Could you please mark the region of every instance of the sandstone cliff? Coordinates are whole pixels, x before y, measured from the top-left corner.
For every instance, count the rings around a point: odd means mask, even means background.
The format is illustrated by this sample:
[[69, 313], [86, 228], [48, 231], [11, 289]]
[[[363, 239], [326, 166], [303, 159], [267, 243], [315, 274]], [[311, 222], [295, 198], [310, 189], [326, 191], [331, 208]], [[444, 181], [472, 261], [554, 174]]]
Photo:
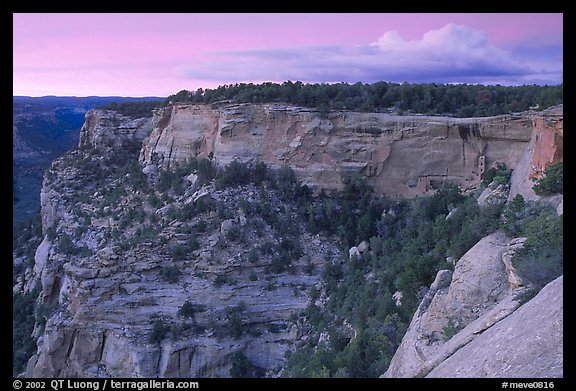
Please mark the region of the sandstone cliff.
[[115, 147], [121, 146], [122, 142], [129, 141], [141, 141], [151, 132], [152, 118], [146, 118], [132, 119], [111, 110], [91, 110], [86, 114], [84, 124], [80, 131], [79, 147], [88, 146], [96, 148]]
[[219, 106], [193, 105], [175, 105], [156, 111], [153, 123], [153, 130], [143, 143], [141, 162], [145, 165], [159, 165], [164, 167], [192, 156], [205, 157], [211, 155], [222, 166], [237, 158], [242, 161], [262, 161], [273, 166], [290, 165], [305, 183], [316, 189], [342, 189], [345, 178], [357, 174], [365, 176], [376, 191], [394, 196], [410, 197], [431, 192], [445, 182], [455, 183], [466, 189], [473, 188], [479, 184], [483, 171], [498, 162], [513, 168], [532, 137], [532, 121], [522, 115], [464, 119], [443, 117], [411, 116], [398, 116], [374, 113], [332, 112], [323, 117], [315, 110], [291, 106], [269, 104], [255, 105], [246, 104], [230, 105]]
[[511, 179], [511, 190], [508, 198], [511, 199], [519, 193], [527, 200], [532, 200], [540, 198], [532, 189], [533, 184], [532, 180], [540, 178], [549, 164], [563, 160], [563, 106], [558, 106], [539, 113], [527, 113], [526, 117], [532, 121], [532, 127], [533, 131], [529, 142], [517, 163]]
[[477, 187], [485, 170], [501, 162], [510, 168], [520, 168], [513, 182], [512, 197], [519, 192], [530, 197], [531, 179], [539, 177], [548, 164], [563, 159], [563, 109], [561, 105], [544, 111], [478, 118], [457, 118], [434, 116], [398, 116], [380, 113], [332, 112], [322, 116], [317, 110], [281, 104], [223, 104], [205, 105], [178, 104], [155, 111], [153, 119], [132, 120], [111, 111], [92, 110], [87, 115], [81, 134], [80, 144], [99, 147], [126, 139], [144, 139], [139, 161], [151, 171], [158, 166], [165, 168], [175, 161], [182, 162], [191, 157], [212, 157], [222, 166], [235, 159], [246, 162], [262, 161], [272, 166], [290, 165], [305, 183], [316, 189], [342, 189], [345, 178], [358, 174], [365, 176], [376, 191], [394, 196], [409, 197], [430, 193], [447, 181], [467, 189]]

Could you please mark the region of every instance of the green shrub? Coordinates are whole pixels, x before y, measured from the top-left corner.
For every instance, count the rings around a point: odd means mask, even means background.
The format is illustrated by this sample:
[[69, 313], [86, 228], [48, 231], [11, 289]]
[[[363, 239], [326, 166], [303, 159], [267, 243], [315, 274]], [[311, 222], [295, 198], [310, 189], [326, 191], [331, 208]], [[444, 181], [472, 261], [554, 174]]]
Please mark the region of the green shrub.
[[184, 244], [177, 243], [171, 246], [170, 250], [173, 261], [177, 261], [185, 259], [188, 253], [196, 250], [200, 248], [200, 244], [195, 236], [190, 236]]
[[260, 377], [264, 376], [264, 372], [262, 368], [259, 368], [252, 364], [246, 356], [242, 351], [238, 351], [233, 354], [232, 359], [232, 365], [230, 371], [230, 377], [235, 378], [247, 378]]
[[281, 273], [287, 269], [291, 264], [291, 256], [287, 251], [281, 250], [279, 254], [273, 256], [270, 266], [270, 273]]
[[36, 289], [31, 292], [23, 294], [17, 294], [13, 295], [13, 306], [12, 308], [13, 314], [13, 376], [15, 377], [24, 370], [29, 359], [36, 351], [36, 342], [32, 335], [35, 323], [35, 301], [40, 291]]
[[162, 342], [170, 330], [170, 327], [165, 324], [162, 320], [156, 320], [153, 325], [153, 330], [149, 338], [149, 342], [152, 343], [158, 343]]
[[199, 233], [204, 233], [208, 227], [208, 225], [206, 221], [202, 219], [199, 219], [197, 223], [196, 228]]
[[219, 174], [216, 179], [215, 185], [217, 189], [223, 189], [223, 188], [239, 186], [248, 184], [251, 179], [251, 169], [247, 164], [243, 163], [234, 160], [224, 167], [224, 168]]
[[239, 304], [233, 307], [227, 307], [227, 328], [230, 336], [235, 339], [239, 339], [245, 330], [243, 323], [244, 312], [246, 311], [246, 306], [245, 302], [240, 302]]
[[195, 311], [194, 305], [191, 302], [187, 301], [178, 309], [177, 316], [182, 317], [190, 318], [194, 317]]
[[493, 180], [497, 184], [505, 184], [509, 182], [512, 173], [511, 170], [508, 170], [505, 164], [500, 164], [497, 168], [493, 167], [489, 169], [483, 174], [482, 184], [487, 187]]
[[563, 217], [556, 215], [555, 211], [544, 210], [537, 217], [526, 222], [524, 230], [527, 238], [523, 248], [518, 249], [513, 256], [512, 261], [518, 272], [523, 279], [527, 280], [538, 290], [557, 277], [563, 274]]
[[232, 285], [236, 284], [237, 282], [233, 277], [224, 272], [224, 273], [217, 275], [214, 281], [213, 280], [213, 285], [218, 288], [225, 284]]
[[178, 280], [181, 274], [181, 270], [175, 265], [165, 265], [167, 266], [163, 266], [160, 272], [161, 276], [167, 281], [171, 283], [176, 283]]
[[550, 195], [559, 193], [563, 195], [563, 162], [562, 161], [555, 163], [548, 166], [545, 171], [545, 176], [537, 180], [535, 185], [533, 186], [533, 190], [539, 195]]
[[455, 321], [453, 318], [449, 318], [446, 326], [443, 327], [442, 332], [447, 341], [448, 340], [449, 340], [459, 332], [462, 328], [462, 327], [457, 326]]
[[70, 255], [74, 255], [78, 254], [79, 250], [75, 245], [72, 240], [67, 234], [64, 233], [60, 235], [58, 243], [58, 250], [63, 253], [66, 254]]
[[257, 163], [254, 169], [253, 180], [255, 184], [259, 185], [263, 183], [264, 181], [268, 180], [269, 174], [268, 169], [265, 163], [264, 162], [260, 162], [258, 163]]
[[200, 305], [194, 304], [190, 301], [186, 301], [179, 309], [177, 313], [178, 318], [179, 317], [190, 318], [194, 318], [195, 314], [199, 312], [203, 312], [205, 310], [205, 306], [204, 305]]
[[522, 195], [517, 194], [511, 201], [507, 203], [502, 212], [501, 217], [501, 227], [507, 235], [512, 236], [517, 236], [521, 234], [522, 224], [522, 214], [525, 208], [525, 204], [526, 204]]
[[248, 261], [253, 264], [255, 264], [257, 261], [258, 263], [258, 257], [256, 248], [252, 248], [249, 253], [248, 257]]
[[186, 241], [185, 245], [187, 252], [191, 252], [200, 249], [201, 245], [196, 236], [190, 236]]
[[265, 241], [260, 247], [260, 251], [262, 254], [263, 255], [269, 255], [273, 254], [274, 250], [274, 246], [272, 242], [268, 241]]
[[226, 235], [227, 239], [231, 241], [232, 242], [239, 242], [243, 235], [242, 236], [242, 231], [238, 225], [233, 225], [229, 230]]

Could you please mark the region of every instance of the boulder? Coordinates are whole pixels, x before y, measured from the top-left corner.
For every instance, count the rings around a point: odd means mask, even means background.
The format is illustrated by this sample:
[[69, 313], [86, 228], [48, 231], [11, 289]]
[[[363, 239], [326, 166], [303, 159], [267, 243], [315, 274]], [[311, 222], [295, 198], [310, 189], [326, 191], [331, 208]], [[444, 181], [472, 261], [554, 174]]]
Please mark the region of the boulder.
[[231, 219], [227, 219], [222, 222], [220, 227], [220, 231], [222, 235], [226, 236], [235, 224], [235, 220]]
[[509, 188], [508, 184], [495, 184], [493, 181], [480, 195], [477, 200], [477, 202], [480, 207], [491, 206], [496, 206], [505, 204], [508, 198]]
[[158, 170], [158, 168], [156, 164], [149, 164], [145, 166], [144, 167], [142, 170], [143, 173], [148, 176], [153, 176], [157, 174]]
[[401, 302], [403, 296], [402, 292], [398, 291], [396, 291], [392, 296], [392, 297], [395, 301], [395, 305], [397, 306], [401, 306], [402, 303]]
[[361, 255], [359, 249], [355, 246], [349, 249], [349, 256], [350, 260], [353, 260], [355, 258], [359, 258]]
[[435, 279], [431, 285], [430, 289], [436, 291], [438, 290], [449, 286], [452, 279], [452, 271], [448, 270], [440, 270], [437, 274], [435, 278]]
[[189, 175], [184, 178], [191, 184], [189, 185], [195, 185], [198, 179], [198, 175], [193, 173]]
[[240, 225], [240, 227], [242, 227], [246, 226], [247, 222], [247, 218], [246, 217], [243, 213], [239, 213], [238, 217], [238, 221]]
[[363, 241], [357, 246], [356, 246], [359, 252], [362, 253], [363, 253], [369, 249], [369, 243], [367, 241]]

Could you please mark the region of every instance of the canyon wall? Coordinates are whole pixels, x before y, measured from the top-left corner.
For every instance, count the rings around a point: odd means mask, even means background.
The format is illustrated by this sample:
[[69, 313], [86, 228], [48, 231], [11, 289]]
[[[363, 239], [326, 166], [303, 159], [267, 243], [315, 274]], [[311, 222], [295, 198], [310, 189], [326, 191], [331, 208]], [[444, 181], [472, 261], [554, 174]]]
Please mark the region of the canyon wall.
[[211, 157], [222, 166], [235, 159], [246, 162], [262, 161], [272, 166], [290, 165], [304, 183], [314, 189], [342, 190], [346, 178], [357, 174], [365, 177], [378, 193], [385, 193], [392, 196], [409, 197], [430, 193], [445, 183], [454, 183], [465, 189], [475, 188], [480, 182], [483, 172], [499, 162], [514, 168], [531, 139], [534, 125], [532, 119], [523, 115], [507, 115], [484, 118], [457, 118], [433, 116], [399, 116], [379, 113], [333, 112], [322, 115], [316, 110], [278, 104], [228, 104], [217, 106], [180, 104], [157, 110], [152, 125], [152, 131], [142, 144], [141, 161], [143, 165], [166, 167], [191, 157]]

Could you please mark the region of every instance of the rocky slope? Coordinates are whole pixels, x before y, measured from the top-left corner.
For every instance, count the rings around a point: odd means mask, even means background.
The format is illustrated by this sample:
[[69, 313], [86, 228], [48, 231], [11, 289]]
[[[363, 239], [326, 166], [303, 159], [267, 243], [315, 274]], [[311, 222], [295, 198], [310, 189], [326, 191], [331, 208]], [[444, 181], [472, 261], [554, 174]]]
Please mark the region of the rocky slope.
[[14, 182], [13, 193], [13, 225], [20, 223], [32, 216], [36, 216], [40, 210], [39, 191], [41, 187], [43, 174], [55, 158], [60, 156], [78, 143], [79, 131], [84, 122], [86, 112], [93, 107], [114, 102], [124, 102], [148, 100], [161, 98], [90, 97], [57, 97], [53, 96], [37, 97], [13, 96], [13, 176]]
[[[192, 157], [211, 157], [221, 166], [235, 159], [252, 162], [262, 161], [273, 167], [290, 165], [304, 182], [317, 189], [340, 190], [346, 177], [359, 173], [379, 192], [397, 196], [415, 196], [429, 193], [446, 181], [470, 188], [478, 186], [485, 170], [498, 162], [516, 168], [539, 125], [526, 115], [468, 119], [417, 116], [403, 117], [382, 114], [333, 112], [324, 117], [314, 110], [278, 105], [177, 105], [158, 110], [152, 119], [132, 120], [110, 111], [90, 111], [80, 134], [80, 148], [55, 161], [45, 176], [41, 196], [44, 239], [36, 251], [34, 263], [14, 287], [14, 292], [31, 292], [38, 284], [41, 288], [40, 303], [46, 322], [36, 324], [34, 334], [38, 339], [38, 352], [30, 359], [25, 375], [36, 377], [166, 377], [229, 376], [234, 355], [241, 352], [254, 370], [274, 377], [283, 364], [285, 352], [306, 337], [297, 314], [310, 303], [310, 287], [319, 285], [321, 268], [339, 251], [333, 238], [310, 235], [302, 224], [294, 220], [294, 205], [281, 201], [281, 193], [250, 186], [224, 190], [198, 181], [191, 171], [176, 180], [186, 185], [163, 192], [151, 186], [143, 171], [155, 178], [161, 168], [169, 168]], [[424, 376], [442, 368], [439, 364], [486, 330], [517, 309], [520, 285], [506, 260], [517, 244], [497, 233], [482, 240], [459, 261], [453, 274], [441, 271], [415, 317], [389, 370], [387, 376]], [[441, 334], [449, 322], [462, 330], [450, 340]], [[281, 248], [290, 252], [289, 267], [277, 267]], [[300, 251], [294, 251], [294, 243], [300, 243]]]
[[521, 378], [560, 378], [564, 376], [563, 365], [563, 277], [562, 275], [541, 290], [539, 294], [509, 316], [483, 332], [468, 344], [464, 346], [428, 373], [427, 377], [498, 377]]
[[514, 252], [523, 245], [525, 238], [515, 238], [511, 240], [500, 230], [481, 240], [457, 262], [453, 273], [448, 270], [440, 271], [421, 303], [384, 377], [563, 377], [563, 276], [550, 283], [535, 297], [523, 305], [521, 303], [528, 290], [511, 263]]
[[[280, 236], [276, 228], [252, 210], [262, 203], [274, 203], [273, 210], [282, 221], [290, 221], [291, 207], [278, 201], [274, 191], [262, 195], [256, 187], [216, 190], [213, 185], [200, 187], [189, 182], [183, 194], [168, 198], [163, 206], [153, 206], [136, 191], [122, 183], [122, 178], [108, 176], [109, 187], [100, 188], [90, 197], [78, 199], [74, 193], [87, 191], [86, 170], [63, 159], [55, 162], [51, 170], [59, 175], [45, 178], [43, 193], [43, 226], [46, 236], [36, 252], [34, 266], [15, 289], [32, 290], [37, 284], [41, 285], [41, 305], [47, 312], [45, 326], [37, 325], [38, 352], [29, 362], [26, 376], [41, 377], [228, 377], [234, 353], [242, 352], [254, 369], [263, 373], [277, 369], [284, 361], [284, 352], [303, 335], [295, 322], [296, 314], [308, 304], [310, 287], [319, 283], [319, 274], [327, 256], [339, 252], [332, 241], [319, 236], [311, 237], [302, 227], [291, 227], [298, 235]], [[296, 242], [302, 247], [285, 268], [271, 268], [276, 249]], [[127, 193], [102, 209], [103, 193], [122, 186]], [[144, 209], [141, 222], [125, 213], [136, 213], [135, 204]], [[87, 159], [86, 151], [76, 151], [66, 156]], [[255, 245], [269, 241], [272, 254]], [[95, 169], [104, 170], [107, 166], [101, 162]], [[188, 303], [188, 312], [181, 310]]]

